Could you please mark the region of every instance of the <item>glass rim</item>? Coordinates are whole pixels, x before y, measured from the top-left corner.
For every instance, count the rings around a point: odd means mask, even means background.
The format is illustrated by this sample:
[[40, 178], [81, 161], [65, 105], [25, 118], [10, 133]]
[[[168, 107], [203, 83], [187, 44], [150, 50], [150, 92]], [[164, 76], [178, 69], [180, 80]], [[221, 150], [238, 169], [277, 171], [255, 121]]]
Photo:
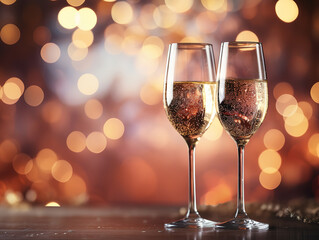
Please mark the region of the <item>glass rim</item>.
[[258, 46], [261, 46], [262, 44], [261, 42], [249, 41], [232, 41], [228, 42], [223, 42], [222, 45], [228, 45], [229, 47], [236, 48], [250, 48]]
[[179, 49], [200, 49], [204, 47], [212, 47], [214, 46], [210, 43], [196, 42], [181, 42], [177, 43], [170, 43], [169, 45], [172, 47], [177, 47]]

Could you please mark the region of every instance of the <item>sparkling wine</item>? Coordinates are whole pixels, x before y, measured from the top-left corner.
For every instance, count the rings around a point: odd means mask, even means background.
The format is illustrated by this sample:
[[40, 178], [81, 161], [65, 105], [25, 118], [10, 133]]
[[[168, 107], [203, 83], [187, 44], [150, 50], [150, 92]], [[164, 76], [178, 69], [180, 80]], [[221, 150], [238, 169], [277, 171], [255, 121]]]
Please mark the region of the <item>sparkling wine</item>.
[[169, 120], [181, 136], [183, 136], [186, 140], [191, 139], [198, 139], [206, 130], [209, 126], [216, 113], [215, 106], [215, 96], [216, 82], [211, 82], [182, 81], [184, 82], [174, 82], [172, 89], [167, 89], [164, 106]]
[[[224, 85], [220, 87], [218, 99], [218, 108], [220, 120], [227, 132], [232, 136], [234, 140], [238, 142], [242, 141], [243, 143], [248, 142], [249, 138], [257, 131], [264, 119], [268, 108], [268, 96], [267, 81], [254, 79], [250, 80], [240, 80], [226, 79]], [[223, 84], [221, 81], [219, 84]]]

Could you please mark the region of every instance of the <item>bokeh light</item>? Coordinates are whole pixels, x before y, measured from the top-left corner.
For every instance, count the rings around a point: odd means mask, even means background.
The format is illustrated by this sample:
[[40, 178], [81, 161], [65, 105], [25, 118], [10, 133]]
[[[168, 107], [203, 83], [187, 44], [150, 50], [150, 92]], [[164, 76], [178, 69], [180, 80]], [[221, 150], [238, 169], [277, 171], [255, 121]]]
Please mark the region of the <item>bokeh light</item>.
[[308, 129], [309, 125], [308, 119], [304, 117], [300, 123], [296, 123], [298, 124], [292, 126], [290, 125], [285, 122], [284, 127], [288, 134], [294, 137], [300, 137], [304, 135]]
[[276, 129], [269, 129], [264, 136], [264, 139], [263, 139], [265, 147], [273, 150], [278, 151], [284, 146], [285, 142], [285, 137], [283, 133], [280, 130]]
[[131, 6], [128, 2], [122, 1], [118, 1], [120, 2], [116, 2], [112, 7], [111, 14], [113, 21], [119, 24], [126, 24], [130, 23], [133, 19], [133, 10]]
[[143, 55], [147, 57], [152, 59], [154, 58], [158, 58], [162, 56], [164, 48], [164, 44], [162, 40], [158, 37], [154, 36], [149, 36], [151, 37], [146, 38], [144, 42], [141, 50], [143, 53]]
[[298, 101], [298, 105], [299, 107], [302, 111], [304, 115], [308, 120], [312, 117], [313, 113], [313, 109], [312, 105], [309, 102], [303, 101], [299, 102]]
[[67, 0], [67, 3], [72, 6], [75, 7], [81, 6], [85, 1], [86, 0]]
[[246, 41], [255, 42], [259, 42], [259, 40], [257, 36], [254, 32], [247, 30], [245, 30], [241, 32], [237, 35], [236, 40], [237, 41]]
[[319, 103], [319, 82], [317, 82], [311, 87], [310, 94], [310, 95], [313, 101], [317, 103]]
[[103, 106], [101, 102], [99, 100], [95, 99], [89, 99], [85, 104], [84, 109], [86, 116], [92, 119], [97, 119], [101, 117], [103, 113]]
[[23, 175], [24, 175], [30, 172], [33, 166], [33, 162], [30, 157], [26, 154], [22, 153], [18, 153], [14, 158], [12, 162], [12, 165], [15, 171], [20, 174]]
[[97, 17], [95, 12], [90, 8], [84, 7], [86, 8], [81, 8], [78, 12], [79, 20], [78, 25], [79, 29], [86, 31], [88, 31], [94, 28], [97, 22]]
[[279, 169], [281, 165], [281, 157], [279, 153], [274, 150], [270, 149], [267, 149], [260, 154], [258, 160], [258, 164], [261, 170], [266, 173], [270, 174], [274, 173], [279, 170]]
[[60, 207], [60, 204], [56, 202], [52, 201], [50, 203], [49, 201], [46, 205], [45, 203], [45, 207]]
[[169, 9], [168, 9], [166, 5], [160, 5], [154, 10], [153, 15], [154, 20], [158, 27], [165, 28], [163, 29], [170, 28], [177, 22], [177, 18], [176, 14]]
[[201, 0], [201, 2], [204, 7], [209, 10], [216, 11], [222, 8], [225, 3], [226, 5], [227, 1], [223, 0]]
[[7, 25], [3, 26], [0, 32], [0, 37], [1, 39], [5, 44], [12, 45], [18, 42], [20, 38], [20, 31], [18, 27], [16, 25], [12, 24], [5, 24]]
[[110, 118], [105, 122], [103, 127], [103, 131], [106, 137], [107, 137], [114, 140], [117, 139], [121, 138], [123, 136], [125, 129], [124, 125], [120, 119], [114, 118]]
[[317, 157], [319, 157], [318, 151], [316, 150], [318, 150], [319, 142], [319, 133], [316, 133], [314, 134], [309, 138], [308, 143], [308, 149], [311, 154]]
[[[301, 123], [304, 119], [305, 117], [301, 108], [298, 106], [296, 110], [295, 107], [296, 106], [291, 106], [291, 105], [285, 109], [284, 116], [288, 116], [284, 118], [285, 124], [289, 125], [290, 126], [296, 126]], [[290, 107], [294, 108], [292, 109], [294, 110], [290, 110]], [[288, 114], [289, 112], [291, 114]], [[286, 113], [287, 111], [288, 113]]]
[[24, 94], [24, 98], [26, 103], [31, 106], [35, 107], [40, 105], [43, 101], [44, 97], [44, 95], [43, 91], [39, 86], [33, 85], [27, 88]]
[[78, 10], [73, 7], [69, 6], [68, 6], [61, 9], [58, 14], [58, 20], [61, 26], [67, 29], [72, 29], [79, 25], [80, 17]]
[[75, 204], [79, 203], [77, 198], [78, 198], [86, 194], [87, 188], [85, 181], [79, 176], [75, 174], [73, 174], [71, 178], [65, 183], [61, 186], [62, 188], [63, 193], [67, 198], [77, 202], [72, 202]]
[[54, 164], [58, 159], [57, 155], [52, 149], [48, 148], [43, 148], [45, 149], [40, 150], [37, 155], [35, 159], [35, 161], [40, 170], [46, 173], [50, 173], [52, 168]]
[[259, 179], [260, 183], [265, 189], [270, 190], [276, 189], [280, 184], [281, 182], [281, 175], [279, 171], [277, 171], [273, 173], [267, 173], [263, 171], [262, 171], [259, 176]]
[[93, 152], [91, 153], [96, 153], [96, 154], [100, 153], [105, 150], [107, 143], [107, 142], [106, 138], [103, 133], [96, 131], [89, 134], [86, 139], [86, 145], [89, 151]]
[[181, 13], [188, 11], [192, 6], [194, 0], [165, 0], [165, 3], [168, 8], [174, 12]]
[[[11, 77], [13, 78], [9, 78], [5, 83], [2, 88], [3, 94], [2, 99], [4, 103], [10, 104], [15, 103], [22, 95], [24, 91], [24, 84], [21, 79], [20, 79], [16, 77]], [[9, 101], [6, 101], [7, 100]]]
[[36, 160], [32, 159], [33, 163], [32, 164], [32, 168], [26, 175], [27, 179], [31, 182], [35, 183], [39, 183], [44, 181], [48, 181], [50, 179], [50, 175], [45, 172], [42, 171], [36, 163]]
[[73, 174], [73, 169], [71, 165], [68, 161], [64, 160], [59, 160], [55, 162], [52, 168], [51, 173], [54, 179], [58, 181], [63, 183], [69, 181]]
[[20, 97], [24, 91], [25, 86], [24, 85], [23, 81], [19, 78], [15, 77], [13, 77], [9, 78], [6, 82], [7, 83], [13, 83], [17, 85], [19, 88], [21, 93]]
[[93, 43], [94, 37], [93, 33], [91, 30], [87, 31], [81, 30], [82, 29], [78, 29], [74, 31], [72, 35], [72, 41], [75, 46], [79, 48], [88, 48]]
[[95, 75], [88, 73], [84, 74], [78, 79], [77, 85], [79, 90], [79, 91], [85, 95], [92, 95], [98, 90], [99, 86], [99, 82]]
[[1, 0], [0, 2], [6, 5], [11, 5], [15, 3], [17, 1], [15, 0]]
[[[279, 114], [286, 117], [291, 115], [297, 110], [298, 106], [297, 101], [294, 96], [288, 94], [284, 94], [279, 97], [278, 98], [276, 102], [276, 110], [277, 110]], [[290, 111], [287, 111], [287, 107], [288, 109]]]
[[81, 152], [85, 149], [86, 145], [86, 138], [84, 134], [82, 132], [78, 131], [72, 131], [68, 136], [66, 140], [67, 147], [72, 151], [77, 153]]
[[36, 191], [35, 191], [32, 189], [31, 189], [27, 191], [25, 195], [25, 199], [29, 202], [35, 202], [37, 198], [37, 194]]
[[292, 0], [278, 0], [275, 6], [275, 10], [278, 17], [278, 18], [284, 22], [289, 23], [293, 22], [297, 18], [299, 13], [299, 9], [296, 3]]
[[60, 49], [57, 44], [53, 43], [47, 43], [41, 48], [41, 52], [40, 53], [43, 60], [48, 63], [55, 63], [60, 57], [61, 53]]
[[22, 201], [22, 197], [23, 198], [21, 193], [16, 191], [8, 190], [7, 192], [6, 190], [5, 197], [4, 195], [6, 201], [11, 205], [17, 205]]

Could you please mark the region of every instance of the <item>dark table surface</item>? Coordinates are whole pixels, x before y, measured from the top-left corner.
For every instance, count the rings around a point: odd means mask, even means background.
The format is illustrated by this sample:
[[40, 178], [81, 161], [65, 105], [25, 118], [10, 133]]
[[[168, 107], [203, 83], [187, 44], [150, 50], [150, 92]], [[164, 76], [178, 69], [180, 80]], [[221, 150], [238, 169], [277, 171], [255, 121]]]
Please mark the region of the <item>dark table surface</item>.
[[[292, 219], [278, 218], [266, 214], [255, 214], [255, 219], [270, 223], [271, 229], [266, 231], [228, 230], [220, 230], [212, 229], [206, 230], [186, 229], [168, 230], [164, 229], [164, 223], [175, 220], [181, 216], [181, 210], [178, 208], [164, 207], [141, 207], [123, 208], [119, 207], [115, 208], [105, 207], [39, 207], [22, 207], [14, 208], [2, 207], [0, 210], [0, 239], [91, 239], [187, 239], [191, 240], [210, 239], [236, 239], [240, 240], [253, 239], [319, 239], [319, 223], [306, 223]], [[211, 219], [222, 213], [224, 209], [220, 208], [217, 214], [213, 215], [214, 209], [202, 209], [202, 215]], [[229, 216], [223, 216], [224, 219]]]

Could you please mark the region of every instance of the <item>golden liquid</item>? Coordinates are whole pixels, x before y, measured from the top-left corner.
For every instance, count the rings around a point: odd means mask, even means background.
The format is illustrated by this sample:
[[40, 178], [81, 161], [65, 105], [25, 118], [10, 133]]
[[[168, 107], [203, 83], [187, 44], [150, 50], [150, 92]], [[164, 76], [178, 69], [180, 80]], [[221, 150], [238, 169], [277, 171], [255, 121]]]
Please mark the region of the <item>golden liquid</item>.
[[259, 80], [238, 80], [226, 79], [224, 85], [221, 81], [219, 84], [218, 99], [218, 111], [220, 120], [226, 131], [233, 137], [235, 141], [244, 142], [242, 143], [248, 142], [249, 138], [255, 133], [262, 123], [266, 114], [268, 106], [268, 96], [267, 81]]
[[198, 82], [184, 81], [182, 82], [175, 82], [171, 91], [167, 90], [168, 86], [166, 86], [164, 104], [165, 110], [169, 120], [177, 131], [181, 135], [186, 139], [195, 139], [200, 137], [206, 130], [209, 126], [216, 113], [215, 106], [215, 100], [216, 82]]

